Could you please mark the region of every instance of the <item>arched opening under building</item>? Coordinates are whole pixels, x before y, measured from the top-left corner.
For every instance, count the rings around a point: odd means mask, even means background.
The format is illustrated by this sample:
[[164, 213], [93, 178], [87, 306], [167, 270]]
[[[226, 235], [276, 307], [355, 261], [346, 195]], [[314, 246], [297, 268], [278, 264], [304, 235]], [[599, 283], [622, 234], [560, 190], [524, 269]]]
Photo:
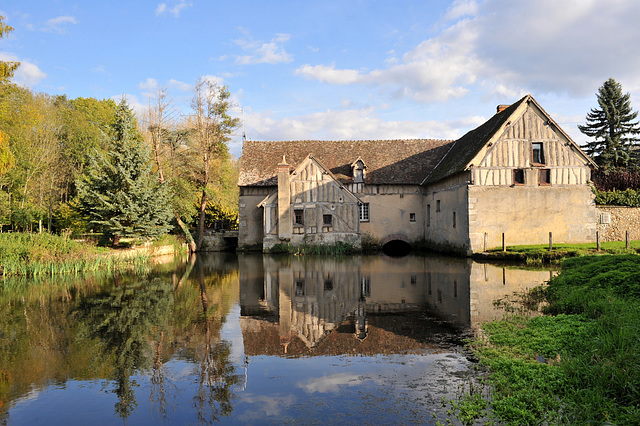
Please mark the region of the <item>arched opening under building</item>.
[[386, 243], [382, 246], [382, 250], [385, 255], [396, 257], [400, 257], [405, 256], [412, 252], [413, 248], [410, 244], [404, 241], [396, 239], [397, 240], [392, 240]]

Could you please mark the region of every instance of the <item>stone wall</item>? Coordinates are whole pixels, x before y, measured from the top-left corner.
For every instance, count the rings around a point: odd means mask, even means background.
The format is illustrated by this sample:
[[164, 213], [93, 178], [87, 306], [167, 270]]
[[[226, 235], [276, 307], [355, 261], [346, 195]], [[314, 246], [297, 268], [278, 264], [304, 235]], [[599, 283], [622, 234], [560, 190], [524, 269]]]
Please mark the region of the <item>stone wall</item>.
[[600, 234], [601, 241], [625, 241], [625, 232], [629, 230], [629, 238], [632, 240], [640, 240], [640, 208], [636, 207], [608, 206], [597, 206], [599, 215], [597, 228]]

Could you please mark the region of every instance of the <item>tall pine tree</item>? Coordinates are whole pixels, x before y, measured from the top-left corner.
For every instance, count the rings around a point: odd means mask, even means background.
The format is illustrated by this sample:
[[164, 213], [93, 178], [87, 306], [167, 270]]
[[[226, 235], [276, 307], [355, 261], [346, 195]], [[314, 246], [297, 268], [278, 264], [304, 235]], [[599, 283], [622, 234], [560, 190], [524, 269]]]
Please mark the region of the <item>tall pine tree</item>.
[[586, 144], [586, 152], [593, 157], [598, 164], [606, 170], [611, 169], [629, 167], [633, 162], [633, 148], [639, 140], [635, 135], [640, 134], [640, 127], [638, 121], [634, 121], [638, 115], [637, 111], [632, 110], [629, 93], [623, 94], [621, 86], [616, 80], [610, 78], [598, 89], [597, 98], [599, 108], [593, 108], [586, 116], [587, 124], [577, 126], [582, 133], [596, 139]]
[[86, 175], [77, 182], [79, 198], [79, 210], [89, 218], [91, 224], [117, 245], [121, 237], [151, 239], [166, 233], [171, 229], [170, 221], [172, 216], [169, 187], [165, 184], [161, 184], [153, 172], [149, 149], [142, 141], [136, 127], [136, 120], [124, 99], [117, 105], [116, 118], [112, 131], [111, 150], [106, 154], [96, 153], [91, 160], [91, 165]]

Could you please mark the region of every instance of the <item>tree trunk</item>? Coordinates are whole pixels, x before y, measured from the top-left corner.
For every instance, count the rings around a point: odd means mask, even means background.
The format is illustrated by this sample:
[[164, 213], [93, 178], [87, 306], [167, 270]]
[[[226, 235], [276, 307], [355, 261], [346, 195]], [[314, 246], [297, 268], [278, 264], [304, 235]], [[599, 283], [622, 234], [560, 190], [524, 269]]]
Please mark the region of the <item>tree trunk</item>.
[[198, 228], [198, 234], [197, 251], [201, 251], [204, 234], [205, 211], [206, 211], [207, 200], [206, 187], [203, 189], [200, 208], [200, 212]]
[[183, 232], [185, 236], [187, 242], [189, 253], [195, 253], [197, 248], [196, 243], [194, 240], [192, 235], [188, 228], [181, 219], [179, 215], [174, 211], [174, 216], [176, 220], [176, 221]]

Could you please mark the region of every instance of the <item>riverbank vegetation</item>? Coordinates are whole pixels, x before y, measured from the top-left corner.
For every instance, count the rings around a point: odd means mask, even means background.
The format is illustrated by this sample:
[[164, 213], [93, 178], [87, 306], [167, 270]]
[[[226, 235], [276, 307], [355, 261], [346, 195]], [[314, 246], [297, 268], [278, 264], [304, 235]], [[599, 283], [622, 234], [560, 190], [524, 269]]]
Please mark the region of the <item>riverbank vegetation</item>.
[[340, 241], [332, 244], [309, 245], [311, 244], [294, 245], [285, 243], [279, 243], [274, 245], [269, 251], [269, 253], [274, 254], [312, 255], [347, 255], [357, 253], [361, 253], [361, 250], [360, 250], [351, 244]]
[[[148, 107], [134, 113], [124, 97], [118, 104], [111, 99], [77, 98], [39, 93], [12, 83], [11, 78], [20, 63], [0, 61], [0, 232], [44, 232], [77, 236], [91, 231], [105, 235], [116, 246], [120, 238], [143, 238], [151, 240], [173, 229], [184, 234], [191, 251], [198, 249], [190, 230], [197, 227], [201, 244], [205, 226], [223, 223], [237, 224], [238, 198], [238, 163], [229, 152], [228, 143], [239, 124], [239, 118], [229, 115], [234, 106], [227, 88], [205, 78], [197, 79], [188, 107], [193, 114], [186, 114], [167, 96], [165, 88], [158, 88], [150, 97]], [[0, 15], [0, 26], [10, 33], [11, 27], [5, 26]]]
[[480, 366], [488, 372], [485, 381], [472, 384], [458, 401], [451, 401], [452, 413], [468, 425], [479, 419], [514, 425], [556, 424], [636, 424], [640, 416], [640, 352], [637, 345], [640, 340], [640, 264], [636, 255], [603, 255], [567, 259], [562, 266], [562, 272], [550, 280], [549, 285], [535, 293], [544, 298], [543, 316], [528, 316], [521, 313], [510, 313], [503, 320], [484, 324], [483, 334], [470, 345], [480, 359]]
[[[91, 272], [108, 272], [142, 268], [149, 264], [150, 251], [134, 252], [96, 246], [92, 242], [74, 240], [66, 237], [44, 233], [40, 234], [22, 233], [1, 233], [0, 238], [0, 277], [5, 278], [14, 276], [31, 277], [54, 275], [68, 275]], [[183, 245], [175, 236], [165, 236], [154, 242], [151, 248], [162, 245], [173, 246], [178, 253]]]
[[598, 251], [596, 243], [571, 244], [553, 244], [551, 251], [548, 244], [530, 245], [507, 246], [505, 251], [500, 248], [495, 248], [474, 256], [478, 259], [483, 260], [504, 260], [522, 262], [530, 264], [545, 263], [560, 263], [566, 259], [569, 258], [601, 254], [640, 254], [640, 240], [630, 240], [628, 250], [625, 241], [610, 241], [601, 243], [600, 251]]

